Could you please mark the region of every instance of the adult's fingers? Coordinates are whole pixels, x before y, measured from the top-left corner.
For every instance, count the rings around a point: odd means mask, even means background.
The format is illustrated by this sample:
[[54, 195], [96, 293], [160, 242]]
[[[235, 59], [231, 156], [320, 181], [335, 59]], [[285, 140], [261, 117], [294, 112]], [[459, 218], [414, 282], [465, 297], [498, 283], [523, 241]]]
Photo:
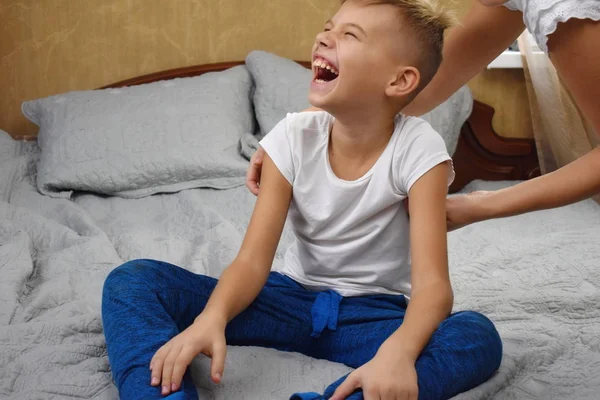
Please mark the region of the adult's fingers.
[[247, 170], [246, 177], [246, 186], [254, 195], [258, 195], [260, 178], [264, 156], [264, 151], [260, 146], [250, 159], [250, 164]]

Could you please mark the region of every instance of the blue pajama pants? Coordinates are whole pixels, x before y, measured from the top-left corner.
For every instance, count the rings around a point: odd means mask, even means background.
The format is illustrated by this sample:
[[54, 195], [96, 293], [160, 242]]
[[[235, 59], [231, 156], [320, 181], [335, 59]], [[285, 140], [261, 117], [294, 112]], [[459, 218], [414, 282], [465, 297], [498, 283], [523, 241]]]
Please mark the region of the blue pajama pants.
[[[344, 298], [332, 291], [311, 292], [286, 276], [273, 272], [257, 298], [248, 308], [229, 323], [226, 329], [226, 338], [228, 345], [269, 347], [283, 351], [298, 352], [316, 358], [329, 360], [357, 368], [371, 360], [382, 343], [402, 324], [406, 309], [406, 299], [402, 296], [380, 295]], [[111, 272], [104, 285], [102, 305], [103, 325], [113, 377], [122, 399], [162, 399], [160, 388], [151, 386], [149, 364], [156, 351], [170, 339], [189, 326], [202, 311], [218, 280], [195, 274], [174, 265], [152, 260], [136, 260], [125, 263]], [[443, 321], [416, 362], [420, 399], [446, 399], [483, 383], [498, 369], [502, 356], [502, 342], [492, 322], [483, 315], [473, 312], [458, 312]], [[188, 369], [179, 391], [168, 395], [168, 399], [197, 399], [197, 393]], [[294, 394], [291, 400], [328, 399], [346, 377], [342, 377], [328, 387], [323, 395], [312, 393]], [[348, 400], [363, 399], [362, 392], [357, 391]]]

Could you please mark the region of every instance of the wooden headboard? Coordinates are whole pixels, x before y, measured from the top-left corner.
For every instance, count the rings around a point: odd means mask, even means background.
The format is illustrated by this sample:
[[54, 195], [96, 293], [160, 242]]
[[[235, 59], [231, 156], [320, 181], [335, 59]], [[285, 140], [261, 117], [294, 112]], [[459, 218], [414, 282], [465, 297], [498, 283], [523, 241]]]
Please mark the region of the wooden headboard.
[[[472, 113], [462, 128], [456, 151], [453, 157], [456, 179], [450, 188], [450, 192], [456, 192], [473, 180], [478, 179], [493, 181], [504, 180], [526, 180], [539, 175], [539, 165], [534, 141], [529, 139], [521, 139], [503, 138], [494, 131], [492, 124], [494, 108], [475, 100]], [[210, 72], [222, 71], [245, 63], [242, 61], [199, 65], [168, 70], [136, 77], [104, 86], [99, 89], [131, 86], [171, 79], [197, 76]], [[310, 67], [310, 62], [298, 62], [303, 66]]]

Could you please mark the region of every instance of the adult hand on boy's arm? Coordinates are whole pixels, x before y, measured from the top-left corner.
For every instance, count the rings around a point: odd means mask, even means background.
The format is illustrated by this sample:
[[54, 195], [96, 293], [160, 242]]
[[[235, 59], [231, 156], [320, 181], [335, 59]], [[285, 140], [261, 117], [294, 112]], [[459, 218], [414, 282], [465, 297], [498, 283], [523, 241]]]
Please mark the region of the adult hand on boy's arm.
[[[246, 178], [246, 185], [249, 191], [254, 195], [258, 195], [260, 188], [261, 175], [263, 163], [265, 152], [263, 148], [258, 146], [258, 148], [251, 158], [250, 163], [247, 169]], [[310, 107], [302, 112], [318, 111], [322, 111], [318, 108], [314, 107]]]
[[246, 176], [246, 185], [250, 192], [256, 196], [258, 196], [259, 192], [260, 179], [262, 170], [263, 159], [265, 154], [265, 152], [263, 148], [259, 146], [255, 153], [251, 156], [249, 167], [248, 165]]
[[367, 364], [353, 372], [335, 393], [333, 399], [343, 399], [349, 395], [358, 387], [367, 388], [376, 396], [370, 396], [365, 392], [365, 399], [417, 399], [415, 391], [417, 380], [415, 365], [417, 359], [439, 325], [451, 312], [453, 301], [453, 295], [449, 278], [447, 252], [446, 207], [447, 183], [450, 165], [445, 162], [433, 168], [413, 184], [409, 194], [411, 258], [411, 298], [402, 324], [398, 330], [384, 342], [373, 359]]

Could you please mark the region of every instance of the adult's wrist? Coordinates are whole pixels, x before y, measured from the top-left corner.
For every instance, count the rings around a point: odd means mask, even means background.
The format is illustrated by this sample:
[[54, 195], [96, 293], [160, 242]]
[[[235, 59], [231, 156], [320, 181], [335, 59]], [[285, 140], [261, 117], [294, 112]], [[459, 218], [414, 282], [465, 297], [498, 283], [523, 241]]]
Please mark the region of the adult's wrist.
[[500, 190], [487, 192], [483, 195], [478, 203], [478, 213], [479, 221], [487, 220], [489, 219], [500, 218], [504, 216], [504, 208], [503, 204], [506, 198], [505, 188]]
[[467, 196], [472, 196], [472, 200], [470, 203], [472, 208], [470, 213], [472, 220], [468, 223], [474, 223], [484, 221], [490, 219], [501, 217], [501, 208], [502, 194], [497, 191], [478, 191], [470, 194]]

